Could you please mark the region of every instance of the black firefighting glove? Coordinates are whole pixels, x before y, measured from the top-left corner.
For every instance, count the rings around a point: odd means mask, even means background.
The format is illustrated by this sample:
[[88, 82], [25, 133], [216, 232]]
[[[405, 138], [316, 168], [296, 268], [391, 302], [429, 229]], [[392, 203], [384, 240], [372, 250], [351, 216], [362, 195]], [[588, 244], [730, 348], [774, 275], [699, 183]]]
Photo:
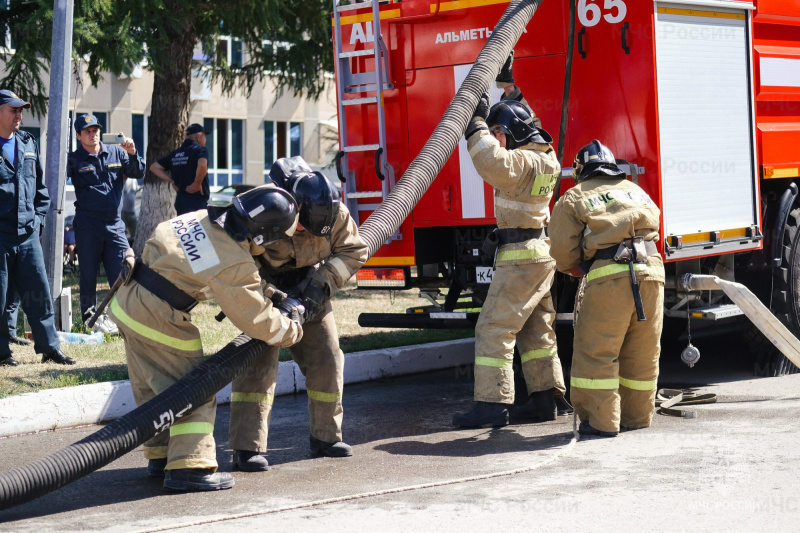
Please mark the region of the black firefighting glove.
[[328, 297], [326, 293], [327, 286], [321, 281], [311, 278], [309, 282], [300, 295], [300, 299], [305, 307], [305, 319], [308, 320], [312, 319], [320, 312]]
[[512, 50], [509, 55], [507, 59], [496, 78], [496, 82], [503, 84], [514, 84], [515, 82], [513, 75], [513, 69], [512, 67], [513, 63], [514, 51]]
[[291, 297], [285, 297], [277, 306], [279, 313], [302, 326], [306, 318], [305, 316], [306, 312], [305, 306], [303, 304], [299, 299]]
[[490, 107], [490, 98], [488, 93], [483, 93], [476, 107], [473, 115], [467, 127], [465, 134], [465, 138], [467, 139], [475, 133], [481, 130], [488, 130], [486, 123], [486, 119], [488, 118]]

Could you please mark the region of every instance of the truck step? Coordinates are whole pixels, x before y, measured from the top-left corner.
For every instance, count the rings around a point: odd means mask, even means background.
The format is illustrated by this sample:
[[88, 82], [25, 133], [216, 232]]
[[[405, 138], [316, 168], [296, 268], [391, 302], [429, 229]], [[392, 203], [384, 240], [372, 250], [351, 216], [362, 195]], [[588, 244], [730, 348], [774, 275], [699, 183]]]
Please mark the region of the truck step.
[[722, 304], [712, 306], [695, 308], [690, 311], [691, 318], [716, 321], [717, 320], [739, 316], [744, 314], [738, 306], [733, 304]]

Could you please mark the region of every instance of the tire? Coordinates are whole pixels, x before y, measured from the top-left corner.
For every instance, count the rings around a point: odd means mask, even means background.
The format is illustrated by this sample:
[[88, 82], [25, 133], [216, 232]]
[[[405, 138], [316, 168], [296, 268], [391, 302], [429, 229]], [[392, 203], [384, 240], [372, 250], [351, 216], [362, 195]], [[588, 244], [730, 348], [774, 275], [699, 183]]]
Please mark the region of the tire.
[[[771, 308], [773, 312], [780, 320], [795, 336], [800, 337], [800, 207], [796, 207], [789, 214], [783, 236], [781, 265], [773, 270], [773, 286]], [[798, 373], [799, 369], [790, 361], [748, 320], [743, 329], [743, 336], [755, 357], [754, 376], [771, 377]]]

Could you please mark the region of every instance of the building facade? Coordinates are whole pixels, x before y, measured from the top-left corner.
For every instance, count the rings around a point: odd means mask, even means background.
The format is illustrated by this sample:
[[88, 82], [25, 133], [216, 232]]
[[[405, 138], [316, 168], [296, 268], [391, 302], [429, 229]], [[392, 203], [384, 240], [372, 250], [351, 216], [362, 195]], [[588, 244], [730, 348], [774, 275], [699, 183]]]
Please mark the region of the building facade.
[[[235, 183], [262, 184], [275, 158], [300, 155], [315, 169], [321, 170], [330, 177], [336, 176], [331, 163], [338, 147], [335, 86], [332, 79], [317, 101], [293, 96], [288, 92], [279, 97], [274, 85], [268, 80], [256, 84], [249, 98], [239, 94], [223, 95], [218, 87], [211, 86], [199, 71], [195, 71], [192, 83], [190, 123], [202, 123], [210, 133], [207, 143], [209, 154], [209, 180], [213, 190]], [[107, 73], [97, 87], [92, 87], [86, 74], [79, 84], [73, 80], [70, 89], [70, 116], [91, 112], [96, 115], [105, 132], [121, 132], [133, 138], [140, 153], [147, 154], [149, 120], [153, 85], [153, 73], [140, 67], [129, 77], [117, 77]], [[22, 127], [39, 138], [43, 158], [46, 153], [47, 116], [34, 117], [27, 113]], [[74, 150], [76, 141], [71, 130], [71, 145]]]

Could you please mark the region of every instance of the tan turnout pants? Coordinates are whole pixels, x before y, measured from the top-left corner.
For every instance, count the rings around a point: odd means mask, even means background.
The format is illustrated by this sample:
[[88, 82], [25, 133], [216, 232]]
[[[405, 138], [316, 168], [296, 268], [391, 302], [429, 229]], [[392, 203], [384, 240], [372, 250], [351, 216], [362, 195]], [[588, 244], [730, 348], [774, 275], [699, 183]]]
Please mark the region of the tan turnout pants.
[[[311, 436], [325, 442], [334, 443], [342, 440], [342, 422], [343, 414], [342, 401], [344, 356], [339, 347], [337, 330], [330, 302], [326, 302], [325, 306], [318, 316], [303, 324], [304, 335], [301, 341], [290, 348], [292, 356], [306, 379]], [[267, 347], [247, 369], [235, 379], [232, 386], [230, 431], [229, 440], [232, 449], [262, 452], [267, 452], [268, 430], [277, 379], [279, 347]]]
[[565, 389], [561, 364], [558, 357], [555, 334], [553, 328], [555, 313], [550, 292], [555, 272], [555, 262], [551, 261], [514, 265], [498, 264], [476, 327], [475, 356], [475, 376], [474, 401], [514, 404], [513, 354], [515, 345], [519, 347], [523, 372], [529, 394], [554, 388], [563, 393]]
[[643, 323], [638, 321], [629, 277], [621, 277], [588, 284], [581, 304], [580, 315], [575, 328], [574, 349], [571, 373], [571, 401], [581, 421], [586, 421], [597, 430], [615, 432], [620, 431], [620, 426], [631, 429], [648, 427], [652, 421], [657, 384], [661, 334], [663, 321], [663, 285], [660, 281], [644, 280], [639, 282], [646, 319]]
[[[118, 327], [124, 340], [132, 392], [137, 405], [142, 405], [168, 388], [191, 371], [204, 360], [199, 331], [189, 320], [189, 314], [176, 310], [136, 284], [122, 287], [110, 306], [110, 313]], [[163, 431], [144, 443], [144, 455], [146, 459], [168, 459], [166, 469], [201, 468], [217, 469], [215, 441], [213, 435], [216, 410], [216, 397], [212, 396], [203, 403], [192, 407], [191, 414], [167, 411], [154, 423], [158, 425], [173, 423], [168, 430]]]

